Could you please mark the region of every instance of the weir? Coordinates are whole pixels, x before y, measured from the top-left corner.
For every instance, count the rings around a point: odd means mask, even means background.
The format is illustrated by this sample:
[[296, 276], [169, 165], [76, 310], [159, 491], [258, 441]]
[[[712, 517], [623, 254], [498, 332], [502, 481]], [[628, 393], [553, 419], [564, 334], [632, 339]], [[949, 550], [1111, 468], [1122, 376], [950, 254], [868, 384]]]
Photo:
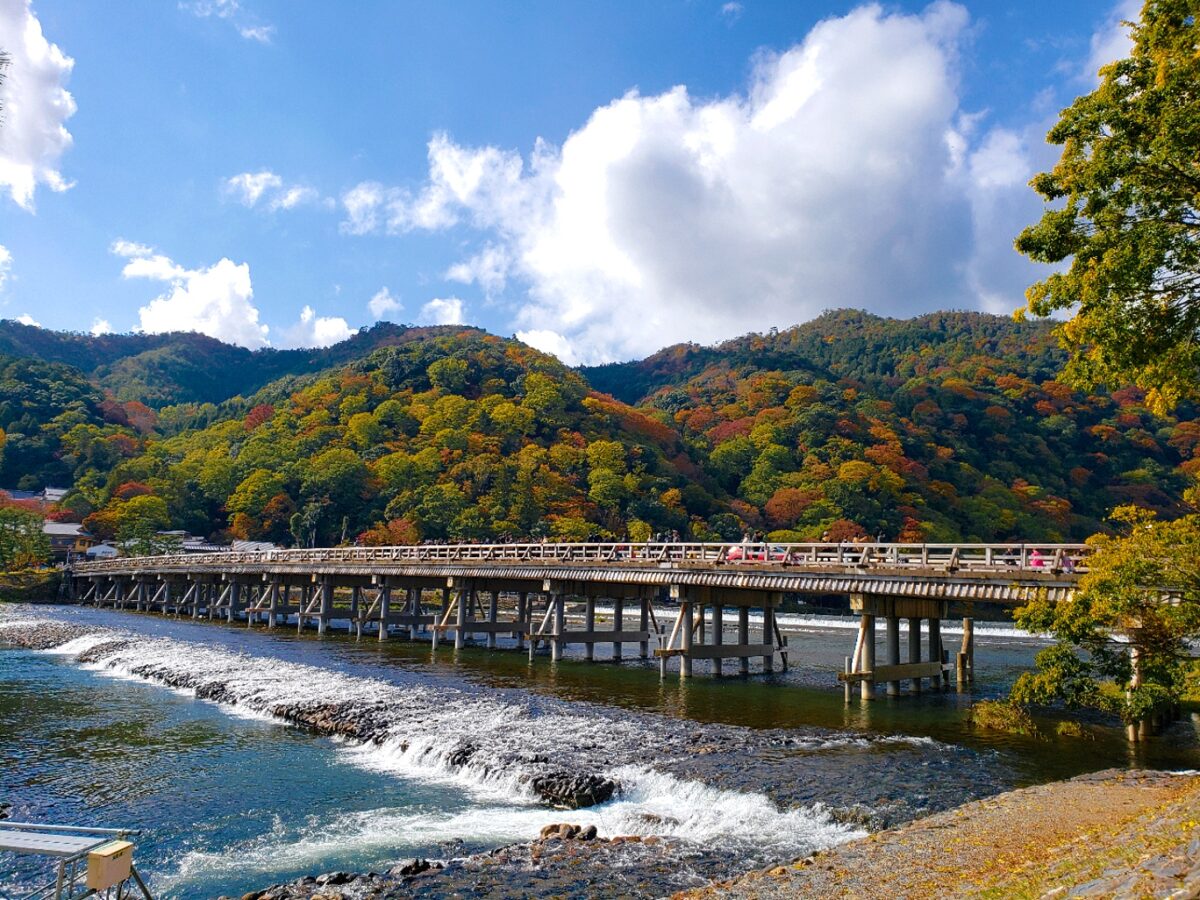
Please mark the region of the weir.
[[[749, 674], [754, 660], [764, 674], [789, 667], [789, 647], [775, 616], [786, 595], [846, 595], [860, 623], [853, 651], [838, 674], [848, 703], [857, 684], [862, 700], [876, 699], [881, 685], [887, 697], [949, 687], [951, 672], [960, 691], [974, 680], [973, 619], [964, 617], [962, 645], [952, 652], [941, 640], [941, 622], [948, 617], [950, 603], [1018, 606], [1042, 594], [1053, 600], [1069, 600], [1087, 564], [1086, 544], [791, 544], [673, 543], [470, 544], [207, 553], [123, 558], [74, 564], [69, 581], [73, 598], [100, 606], [255, 625], [328, 631], [335, 622], [345, 622], [355, 637], [428, 639], [435, 649], [444, 640], [459, 648], [482, 635], [485, 647], [496, 650], [503, 635], [533, 660], [543, 651], [558, 661], [569, 645], [582, 646], [585, 660], [595, 661], [595, 644], [610, 644], [612, 660], [657, 658], [663, 678], [676, 659], [680, 679], [693, 676], [696, 662], [707, 663], [711, 675]], [[602, 627], [597, 602], [609, 607], [608, 627]], [[909, 630], [901, 660], [901, 623]], [[881, 663], [877, 629], [884, 632]]]

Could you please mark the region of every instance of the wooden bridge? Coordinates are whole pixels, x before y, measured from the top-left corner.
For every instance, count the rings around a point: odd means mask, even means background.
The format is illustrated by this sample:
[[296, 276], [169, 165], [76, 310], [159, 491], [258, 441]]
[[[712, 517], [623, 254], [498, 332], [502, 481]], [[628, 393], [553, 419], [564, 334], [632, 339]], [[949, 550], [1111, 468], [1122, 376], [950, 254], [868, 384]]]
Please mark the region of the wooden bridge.
[[[69, 584], [75, 599], [99, 605], [277, 627], [293, 624], [324, 634], [334, 621], [344, 621], [355, 635], [373, 634], [384, 641], [398, 628], [414, 640], [427, 634], [434, 647], [451, 636], [457, 649], [472, 635], [483, 635], [489, 649], [505, 634], [531, 657], [544, 645], [556, 661], [570, 644], [583, 645], [586, 659], [593, 660], [596, 643], [611, 643], [613, 660], [621, 660], [626, 645], [636, 645], [639, 658], [658, 657], [663, 676], [671, 659], [678, 659], [681, 678], [691, 677], [695, 660], [708, 661], [712, 674], [722, 675], [724, 661], [736, 662], [740, 674], [749, 674], [752, 660], [761, 658], [764, 673], [788, 662], [788, 647], [774, 616], [784, 595], [844, 595], [861, 619], [855, 646], [840, 675], [848, 700], [856, 682], [864, 699], [874, 699], [877, 683], [886, 683], [888, 695], [900, 695], [902, 680], [919, 692], [923, 679], [941, 688], [954, 670], [960, 687], [973, 679], [972, 619], [965, 617], [962, 647], [952, 657], [941, 641], [940, 622], [948, 616], [950, 602], [1020, 605], [1040, 594], [1068, 600], [1087, 565], [1088, 547], [1080, 544], [670, 543], [467, 544], [332, 548], [129, 557], [73, 565]], [[884, 665], [876, 665], [876, 618], [885, 619]], [[582, 627], [568, 628], [567, 603], [582, 601]], [[611, 605], [609, 628], [598, 628], [597, 600]], [[908, 619], [907, 660], [900, 655], [900, 618]], [[751, 610], [761, 610], [761, 620], [751, 636]], [[737, 618], [726, 626], [727, 611]]]

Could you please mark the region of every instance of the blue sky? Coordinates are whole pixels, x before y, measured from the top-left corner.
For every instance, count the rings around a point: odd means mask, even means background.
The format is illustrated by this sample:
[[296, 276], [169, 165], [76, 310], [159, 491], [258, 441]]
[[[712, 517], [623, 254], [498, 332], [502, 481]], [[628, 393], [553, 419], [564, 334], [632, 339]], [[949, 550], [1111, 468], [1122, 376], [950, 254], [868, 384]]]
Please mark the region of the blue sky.
[[1041, 209], [1025, 182], [1056, 158], [1043, 139], [1058, 110], [1094, 84], [1094, 69], [1128, 47], [1119, 19], [1134, 15], [1133, 2], [889, 3], [743, 1], [303, 4], [255, 0], [142, 3], [0, 0], [0, 47], [12, 54], [0, 133], [0, 315], [67, 330], [194, 329], [249, 346], [325, 345], [372, 321], [471, 323], [523, 339], [575, 363], [631, 358], [683, 339], [705, 342], [805, 320], [828, 308], [853, 305], [896, 316], [949, 307], [1009, 312], [1038, 271], [1011, 251], [1012, 237]]

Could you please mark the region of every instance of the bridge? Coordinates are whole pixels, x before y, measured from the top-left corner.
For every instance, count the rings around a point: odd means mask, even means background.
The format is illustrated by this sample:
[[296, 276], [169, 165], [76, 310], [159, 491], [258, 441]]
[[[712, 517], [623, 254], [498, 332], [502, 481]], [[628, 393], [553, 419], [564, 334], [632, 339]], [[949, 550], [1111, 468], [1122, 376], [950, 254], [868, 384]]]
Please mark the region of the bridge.
[[[625, 645], [636, 645], [639, 658], [657, 657], [664, 677], [670, 660], [678, 660], [680, 678], [692, 677], [695, 661], [705, 661], [713, 675], [723, 675], [726, 661], [746, 675], [757, 658], [764, 672], [787, 666], [789, 649], [774, 615], [785, 595], [847, 595], [860, 623], [853, 652], [839, 674], [848, 701], [855, 683], [864, 699], [874, 699], [878, 684], [897, 697], [905, 680], [916, 693], [927, 680], [931, 687], [946, 687], [954, 671], [960, 688], [974, 679], [973, 619], [963, 618], [963, 642], [952, 658], [940, 635], [951, 603], [1021, 605], [1038, 596], [1068, 600], [1086, 569], [1090, 548], [1083, 544], [671, 543], [520, 543], [350, 547], [129, 557], [74, 564], [69, 581], [73, 598], [96, 605], [275, 627], [315, 628], [320, 635], [341, 621], [360, 639], [366, 634], [387, 641], [398, 629], [414, 641], [427, 635], [433, 646], [451, 638], [458, 649], [472, 636], [484, 636], [486, 647], [497, 648], [502, 634], [532, 658], [544, 646], [556, 661], [569, 645], [583, 645], [585, 659], [593, 660], [596, 643], [611, 643], [613, 660], [622, 660]], [[885, 620], [884, 664], [877, 664], [876, 618]], [[568, 627], [567, 603], [582, 605], [581, 627]], [[900, 661], [900, 619], [908, 621], [906, 660]], [[598, 628], [597, 601], [610, 626]]]

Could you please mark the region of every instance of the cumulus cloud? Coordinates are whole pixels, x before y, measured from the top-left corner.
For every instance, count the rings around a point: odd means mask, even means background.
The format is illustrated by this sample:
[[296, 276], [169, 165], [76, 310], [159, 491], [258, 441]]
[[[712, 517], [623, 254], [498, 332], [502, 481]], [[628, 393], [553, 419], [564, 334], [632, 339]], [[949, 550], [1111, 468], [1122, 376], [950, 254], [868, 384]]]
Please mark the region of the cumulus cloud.
[[253, 291], [248, 263], [236, 264], [226, 257], [211, 266], [189, 270], [148, 246], [120, 239], [112, 244], [111, 252], [128, 260], [122, 270], [124, 279], [143, 278], [167, 283], [166, 291], [139, 309], [139, 323], [136, 330], [147, 333], [160, 333], [182, 331], [198, 332], [228, 342], [255, 349], [268, 345], [268, 326], [259, 323], [259, 312], [253, 303]]
[[56, 45], [47, 41], [28, 0], [0, 0], [0, 45], [11, 57], [0, 92], [3, 122], [0, 132], [0, 188], [6, 188], [14, 202], [32, 212], [36, 188], [40, 183], [59, 193], [72, 186], [59, 171], [60, 159], [73, 141], [64, 123], [76, 112], [76, 103], [65, 87], [75, 62]]
[[722, 5], [720, 11], [723, 17], [731, 24], [739, 19], [744, 11], [743, 4], [735, 0], [731, 0], [731, 2], [727, 2]]
[[260, 23], [254, 15], [245, 9], [238, 0], [185, 0], [179, 4], [180, 9], [191, 13], [199, 18], [214, 18], [227, 21], [237, 30], [241, 37], [263, 43], [270, 43], [275, 30], [274, 25]]
[[262, 170], [258, 172], [246, 172], [227, 178], [223, 183], [223, 192], [249, 208], [254, 208], [262, 201], [263, 206], [271, 211], [291, 209], [302, 204], [316, 201], [320, 195], [313, 187], [297, 184], [287, 184], [280, 176], [269, 170]]
[[422, 306], [418, 320], [418, 324], [425, 325], [454, 325], [463, 324], [465, 311], [463, 300], [456, 298], [434, 298]]
[[112, 333], [114, 329], [108, 320], [100, 317], [96, 317], [90, 329], [90, 334], [94, 336], [99, 336]]
[[578, 362], [638, 357], [674, 340], [709, 341], [808, 319], [829, 308], [856, 307], [902, 316], [941, 307], [1015, 309], [1034, 270], [1011, 249], [1016, 229], [1039, 215], [1040, 204], [1025, 184], [1039, 160], [1025, 133], [986, 128], [960, 107], [957, 54], [970, 29], [967, 11], [955, 2], [935, 2], [918, 14], [890, 12], [874, 4], [818, 23], [801, 43], [779, 54], [758, 56], [746, 91], [725, 97], [695, 99], [683, 85], [650, 97], [634, 91], [598, 109], [557, 148], [539, 141], [528, 156], [495, 147], [464, 148], [442, 133], [430, 140], [428, 181], [414, 191], [365, 182], [346, 195], [343, 230], [355, 233], [471, 228], [480, 234], [480, 245], [445, 273], [449, 280], [479, 284], [489, 293], [518, 279], [525, 297], [512, 311], [515, 327], [530, 343]]
[[371, 297], [367, 305], [371, 316], [376, 320], [385, 319], [401, 310], [402, 306], [398, 299], [391, 294], [388, 288], [384, 286]]
[[12, 262], [12, 256], [10, 251], [4, 246], [0, 244], [0, 292], [3, 292], [7, 282], [11, 276]]
[[36, 321], [29, 313], [24, 313], [17, 317], [16, 321], [24, 325], [34, 327], [41, 327], [40, 322]]
[[332, 317], [318, 316], [311, 306], [305, 305], [301, 311], [299, 321], [283, 333], [286, 346], [295, 347], [327, 347], [351, 337], [355, 332], [343, 317]]

